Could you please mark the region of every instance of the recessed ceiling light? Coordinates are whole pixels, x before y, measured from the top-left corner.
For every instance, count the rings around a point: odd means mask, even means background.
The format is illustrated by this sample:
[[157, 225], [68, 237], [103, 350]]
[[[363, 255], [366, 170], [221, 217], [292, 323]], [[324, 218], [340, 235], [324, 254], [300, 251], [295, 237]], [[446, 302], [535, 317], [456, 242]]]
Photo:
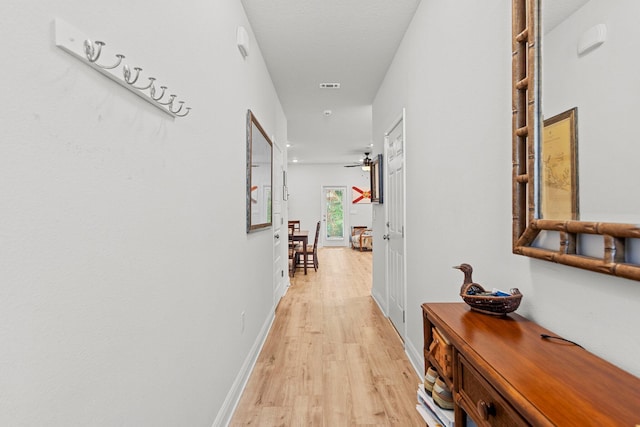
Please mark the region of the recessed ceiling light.
[[298, 161], [298, 159], [293, 159], [292, 161], [293, 163], [297, 163]]

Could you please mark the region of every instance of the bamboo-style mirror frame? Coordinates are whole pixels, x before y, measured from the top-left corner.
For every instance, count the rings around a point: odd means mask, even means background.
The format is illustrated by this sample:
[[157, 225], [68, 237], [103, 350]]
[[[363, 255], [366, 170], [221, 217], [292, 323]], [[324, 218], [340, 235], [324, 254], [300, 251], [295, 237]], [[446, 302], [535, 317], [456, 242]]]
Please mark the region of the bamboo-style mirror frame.
[[[608, 222], [589, 222], [585, 221], [541, 219], [539, 213], [539, 177], [537, 173], [541, 119], [540, 62], [540, 0], [512, 0], [512, 95], [513, 127], [512, 144], [513, 160], [512, 181], [513, 203], [513, 253], [634, 280], [640, 280], [640, 264], [629, 262], [626, 247], [629, 239], [640, 239], [640, 229], [637, 225]], [[580, 235], [602, 235], [603, 253], [601, 258], [580, 254]], [[559, 238], [557, 250], [534, 247], [534, 240], [544, 230], [558, 232]]]
[[273, 172], [273, 143], [251, 110], [247, 110], [246, 125], [246, 145], [247, 149], [246, 180], [246, 229], [247, 233], [267, 228], [272, 226], [272, 213], [271, 208], [272, 204]]

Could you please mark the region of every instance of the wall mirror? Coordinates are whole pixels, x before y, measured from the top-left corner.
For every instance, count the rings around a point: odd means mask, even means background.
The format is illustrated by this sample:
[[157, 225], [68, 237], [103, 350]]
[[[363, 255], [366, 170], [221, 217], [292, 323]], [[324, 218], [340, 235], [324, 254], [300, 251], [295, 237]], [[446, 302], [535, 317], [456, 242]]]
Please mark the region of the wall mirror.
[[[629, 0], [575, 0], [559, 2], [551, 0], [513, 0], [512, 29], [513, 149], [513, 253], [640, 281], [640, 199], [635, 196], [635, 162], [637, 150], [631, 119], [640, 108], [640, 102], [629, 85], [632, 56], [634, 19], [640, 12], [640, 2]], [[579, 116], [576, 129], [578, 200], [575, 215], [569, 218], [546, 214], [541, 208], [545, 160], [541, 155], [545, 120], [572, 110]], [[578, 54], [578, 48], [588, 31], [602, 23], [607, 30], [605, 40]]]
[[378, 154], [372, 161], [370, 167], [370, 177], [371, 199], [371, 203], [376, 203], [383, 204], [383, 154]]
[[252, 112], [248, 109], [246, 123], [247, 173], [246, 206], [247, 232], [268, 228], [272, 225], [272, 142]]

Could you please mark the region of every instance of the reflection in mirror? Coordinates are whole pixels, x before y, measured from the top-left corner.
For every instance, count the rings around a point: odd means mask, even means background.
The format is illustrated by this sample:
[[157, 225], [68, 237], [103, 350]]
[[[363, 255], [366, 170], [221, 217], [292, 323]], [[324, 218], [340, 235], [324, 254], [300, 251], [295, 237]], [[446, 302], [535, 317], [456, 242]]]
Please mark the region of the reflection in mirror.
[[[632, 0], [580, 0], [546, 1], [546, 11], [565, 9], [561, 17], [545, 26], [545, 34], [541, 40], [541, 0], [513, 0], [512, 62], [513, 116], [512, 160], [513, 220], [513, 253], [634, 280], [640, 280], [640, 202], [635, 195], [635, 160], [640, 149], [630, 125], [640, 109], [639, 80], [635, 78], [636, 63], [634, 45], [639, 38], [633, 22], [640, 14], [640, 2]], [[545, 185], [541, 149], [543, 142], [544, 121], [571, 111], [580, 113], [580, 120], [575, 119], [576, 161], [580, 220], [555, 213], [544, 214], [541, 197]], [[606, 38], [602, 37], [604, 28], [598, 24], [606, 26]], [[552, 175], [552, 181], [562, 175]]]
[[272, 142], [252, 112], [248, 109], [247, 116], [247, 209], [247, 232], [270, 227], [272, 223]]
[[[636, 0], [542, 0], [542, 58], [541, 81], [542, 101], [541, 112], [545, 120], [576, 107], [579, 113], [578, 134], [579, 219], [587, 221], [607, 221], [640, 223], [640, 198], [636, 197], [636, 185], [640, 177], [637, 166], [637, 159], [640, 152], [639, 138], [633, 125], [635, 118], [640, 117], [640, 79], [636, 78], [638, 61], [636, 55], [640, 33], [636, 20], [640, 15], [640, 2]], [[579, 46], [585, 50], [579, 54]], [[563, 219], [556, 216], [549, 219]]]
[[544, 120], [541, 134], [540, 155], [539, 165], [540, 169], [540, 207], [539, 218], [577, 220], [579, 215], [577, 160], [577, 108], [573, 108], [550, 118]]

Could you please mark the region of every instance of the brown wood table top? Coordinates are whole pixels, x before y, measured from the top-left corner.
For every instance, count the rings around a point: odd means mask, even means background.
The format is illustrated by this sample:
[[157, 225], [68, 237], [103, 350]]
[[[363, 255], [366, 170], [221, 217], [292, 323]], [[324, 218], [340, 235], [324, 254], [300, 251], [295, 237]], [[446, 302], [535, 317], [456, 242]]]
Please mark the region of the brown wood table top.
[[640, 425], [640, 379], [574, 344], [554, 339], [543, 339], [540, 334], [556, 334], [519, 315], [512, 313], [504, 317], [497, 317], [472, 311], [465, 303], [429, 303], [423, 305], [429, 320], [440, 328], [452, 339], [452, 343], [492, 384], [500, 393], [506, 396], [532, 424], [579, 425], [624, 425], [633, 426]]

